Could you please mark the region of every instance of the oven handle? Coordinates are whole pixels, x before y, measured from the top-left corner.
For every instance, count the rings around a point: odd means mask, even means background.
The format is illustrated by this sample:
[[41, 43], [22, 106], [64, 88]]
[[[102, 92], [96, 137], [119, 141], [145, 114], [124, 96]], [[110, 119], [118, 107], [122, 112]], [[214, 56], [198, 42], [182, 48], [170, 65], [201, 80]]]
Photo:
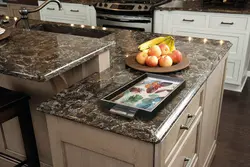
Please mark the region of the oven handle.
[[98, 19], [106, 20], [111, 21], [121, 22], [134, 23], [151, 23], [151, 21], [149, 20], [135, 20], [123, 19], [115, 18], [104, 16], [97, 16]]

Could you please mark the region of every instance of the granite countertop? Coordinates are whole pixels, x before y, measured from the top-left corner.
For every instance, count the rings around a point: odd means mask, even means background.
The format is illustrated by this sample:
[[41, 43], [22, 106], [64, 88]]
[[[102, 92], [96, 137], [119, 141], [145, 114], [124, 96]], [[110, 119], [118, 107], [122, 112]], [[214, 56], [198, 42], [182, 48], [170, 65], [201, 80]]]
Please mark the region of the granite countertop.
[[79, 4], [88, 5], [94, 5], [99, 2], [104, 2], [104, 0], [60, 0], [60, 2], [71, 3]]
[[62, 34], [52, 33], [40, 31], [31, 31], [20, 29], [11, 29], [12, 32], [10, 37], [6, 40], [0, 41], [0, 73], [17, 77], [25, 79], [38, 81], [41, 82], [46, 81], [81, 64], [99, 54], [107, 50], [110, 46], [114, 44], [114, 41], [107, 41], [102, 39], [93, 38]]
[[204, 12], [222, 13], [239, 14], [250, 14], [250, 6], [248, 3], [247, 5], [244, 9], [230, 8], [224, 8], [216, 7], [204, 8], [201, 3], [201, 1], [195, 0], [184, 0], [186, 1], [180, 0], [176, 0], [171, 2], [160, 6], [155, 8], [157, 10], [161, 10], [174, 11], [172, 10], [187, 11]]
[[148, 120], [140, 118], [136, 118], [132, 120], [109, 113], [100, 106], [99, 99], [144, 73], [126, 68], [124, 62], [125, 57], [133, 55], [138, 52], [137, 47], [140, 44], [155, 37], [160, 36], [160, 34], [154, 34], [139, 32], [125, 30], [121, 31], [106, 37], [110, 40], [114, 39], [117, 43], [111, 49], [111, 68], [101, 73], [96, 73], [63, 91], [47, 101], [42, 103], [38, 109], [38, 111], [53, 115], [91, 126], [137, 139], [148, 142], [156, 143], [160, 141], [173, 123], [169, 125], [169, 117], [173, 116], [177, 111], [182, 111], [201, 86], [203, 84], [222, 58], [226, 55], [231, 46], [231, 42], [225, 42], [221, 45], [219, 41], [213, 40], [208, 40], [204, 45], [204, 39], [194, 38], [190, 42], [187, 37], [176, 37], [176, 46], [182, 53], [188, 57], [191, 63], [189, 68], [175, 73], [169, 74], [170, 76], [183, 77], [186, 81], [186, 87], [161, 111], [152, 120]]

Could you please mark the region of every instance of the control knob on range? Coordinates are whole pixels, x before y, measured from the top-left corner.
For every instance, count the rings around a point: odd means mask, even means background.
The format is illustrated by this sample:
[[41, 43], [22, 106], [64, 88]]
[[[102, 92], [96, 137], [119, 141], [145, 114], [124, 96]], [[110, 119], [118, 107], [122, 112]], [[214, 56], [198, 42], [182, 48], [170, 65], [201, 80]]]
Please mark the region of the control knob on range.
[[144, 9], [148, 9], [148, 6], [145, 6]]
[[105, 3], [104, 6], [105, 7], [107, 7], [109, 5]]
[[142, 6], [140, 5], [139, 4], [138, 9], [142, 9]]

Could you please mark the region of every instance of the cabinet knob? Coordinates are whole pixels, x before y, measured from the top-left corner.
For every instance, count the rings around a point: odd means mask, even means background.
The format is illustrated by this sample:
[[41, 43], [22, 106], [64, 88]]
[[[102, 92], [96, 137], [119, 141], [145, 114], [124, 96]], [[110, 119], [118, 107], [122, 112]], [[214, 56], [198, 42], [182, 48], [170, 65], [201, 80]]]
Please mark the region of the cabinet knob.
[[189, 129], [193, 121], [190, 120], [189, 122], [189, 119], [194, 118], [194, 115], [193, 115], [189, 113], [187, 115], [187, 120], [186, 125], [182, 125], [181, 124], [180, 129], [187, 130]]
[[181, 125], [180, 129], [188, 130], [189, 128], [189, 127], [185, 125]]

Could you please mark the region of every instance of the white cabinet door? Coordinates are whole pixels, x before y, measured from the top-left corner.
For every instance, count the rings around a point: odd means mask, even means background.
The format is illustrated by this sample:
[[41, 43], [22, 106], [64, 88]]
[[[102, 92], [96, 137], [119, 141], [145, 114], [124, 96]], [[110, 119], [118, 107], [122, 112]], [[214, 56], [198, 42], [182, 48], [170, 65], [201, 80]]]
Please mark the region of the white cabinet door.
[[153, 22], [154, 33], [157, 33], [170, 34], [169, 27], [168, 28], [169, 24], [168, 22], [169, 18], [169, 12], [167, 11], [162, 11], [156, 10], [154, 13], [154, 24]]
[[[243, 76], [240, 76], [241, 72], [239, 72], [243, 70], [243, 67], [240, 66], [242, 58], [243, 59], [245, 59], [244, 47], [245, 41], [247, 35], [243, 33], [241, 34], [226, 33], [218, 32], [212, 32], [200, 31], [184, 28], [173, 27], [172, 30], [174, 31], [172, 31], [174, 35], [178, 35], [190, 37], [197, 37], [201, 38], [214, 39], [218, 40], [218, 43], [222, 41], [219, 40], [223, 40], [230, 41], [233, 45], [229, 52], [229, 59], [227, 64], [226, 83], [229, 83], [239, 85], [241, 84], [241, 77]], [[235, 61], [230, 61], [232, 59]]]

